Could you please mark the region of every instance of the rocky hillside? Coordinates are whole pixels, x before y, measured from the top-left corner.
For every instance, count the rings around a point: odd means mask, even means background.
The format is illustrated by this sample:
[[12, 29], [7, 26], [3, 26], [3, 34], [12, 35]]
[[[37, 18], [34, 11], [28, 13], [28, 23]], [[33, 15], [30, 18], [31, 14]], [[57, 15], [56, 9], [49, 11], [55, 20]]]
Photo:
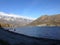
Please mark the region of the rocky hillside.
[[35, 26], [39, 25], [37, 26], [60, 26], [60, 14], [56, 14], [58, 15], [50, 15], [52, 16], [45, 15], [40, 17], [31, 23], [27, 25]]
[[4, 15], [0, 14], [0, 25], [3, 27], [15, 27], [26, 26], [24, 25], [28, 24], [33, 21], [32, 19], [28, 19], [23, 17], [18, 17], [14, 16], [16, 17], [12, 16]]

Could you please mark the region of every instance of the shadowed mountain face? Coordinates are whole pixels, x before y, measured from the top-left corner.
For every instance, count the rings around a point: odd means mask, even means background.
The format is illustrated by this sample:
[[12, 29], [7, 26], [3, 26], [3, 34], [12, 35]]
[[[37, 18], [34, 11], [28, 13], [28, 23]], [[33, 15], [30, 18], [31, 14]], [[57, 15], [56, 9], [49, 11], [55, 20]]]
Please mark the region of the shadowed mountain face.
[[60, 14], [56, 15], [52, 15], [52, 16], [45, 15], [40, 17], [34, 21], [27, 25], [35, 26], [38, 25], [49, 25], [50, 26], [51, 25], [60, 26]]
[[7, 27], [12, 26], [10, 27], [14, 26], [12, 27], [16, 26], [14, 27], [25, 26], [27, 24], [28, 24], [34, 20], [25, 18], [19, 17], [15, 17], [11, 16], [13, 17], [2, 15], [0, 15], [0, 24], [4, 27], [5, 27], [9, 26]]

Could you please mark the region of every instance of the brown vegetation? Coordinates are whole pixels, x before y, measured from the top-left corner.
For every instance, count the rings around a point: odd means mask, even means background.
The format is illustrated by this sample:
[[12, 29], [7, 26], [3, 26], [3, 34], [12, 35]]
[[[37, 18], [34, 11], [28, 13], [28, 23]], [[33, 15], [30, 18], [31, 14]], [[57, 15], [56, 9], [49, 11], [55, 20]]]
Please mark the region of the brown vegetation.
[[60, 26], [60, 14], [56, 15], [52, 15], [52, 16], [45, 15], [40, 17], [31, 23], [27, 25], [35, 26], [38, 25], [45, 24], [49, 26], [51, 25]]
[[9, 24], [1, 22], [0, 21], [0, 26], [3, 27], [13, 27], [13, 24]]

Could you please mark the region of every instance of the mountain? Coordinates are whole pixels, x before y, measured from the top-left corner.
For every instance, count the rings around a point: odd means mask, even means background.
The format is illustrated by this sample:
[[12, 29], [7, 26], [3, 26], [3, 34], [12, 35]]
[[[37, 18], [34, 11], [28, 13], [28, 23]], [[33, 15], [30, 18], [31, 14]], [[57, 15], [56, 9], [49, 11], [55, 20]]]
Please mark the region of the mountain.
[[50, 15], [52, 16], [45, 15], [40, 17], [29, 24], [27, 25], [34, 26], [60, 26], [60, 14], [55, 14], [57, 15]]
[[4, 27], [10, 26], [13, 27], [11, 26], [15, 27], [19, 26], [23, 26], [27, 24], [28, 24], [33, 21], [32, 19], [24, 18], [25, 17], [14, 16], [4, 15], [0, 14], [0, 25]]

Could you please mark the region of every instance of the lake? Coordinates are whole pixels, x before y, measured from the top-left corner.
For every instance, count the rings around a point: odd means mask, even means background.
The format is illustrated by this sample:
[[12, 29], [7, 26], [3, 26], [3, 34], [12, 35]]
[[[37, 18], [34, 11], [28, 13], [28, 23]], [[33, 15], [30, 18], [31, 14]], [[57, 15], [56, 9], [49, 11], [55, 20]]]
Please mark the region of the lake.
[[60, 40], [60, 27], [56, 26], [50, 26], [52, 27], [46, 26], [42, 26], [44, 27], [39, 26], [41, 27], [35, 26], [27, 26], [29, 27], [24, 27], [12, 28], [5, 28], [10, 30], [8, 31], [12, 31], [17, 33], [26, 35], [39, 38], [43, 38], [54, 39]]

